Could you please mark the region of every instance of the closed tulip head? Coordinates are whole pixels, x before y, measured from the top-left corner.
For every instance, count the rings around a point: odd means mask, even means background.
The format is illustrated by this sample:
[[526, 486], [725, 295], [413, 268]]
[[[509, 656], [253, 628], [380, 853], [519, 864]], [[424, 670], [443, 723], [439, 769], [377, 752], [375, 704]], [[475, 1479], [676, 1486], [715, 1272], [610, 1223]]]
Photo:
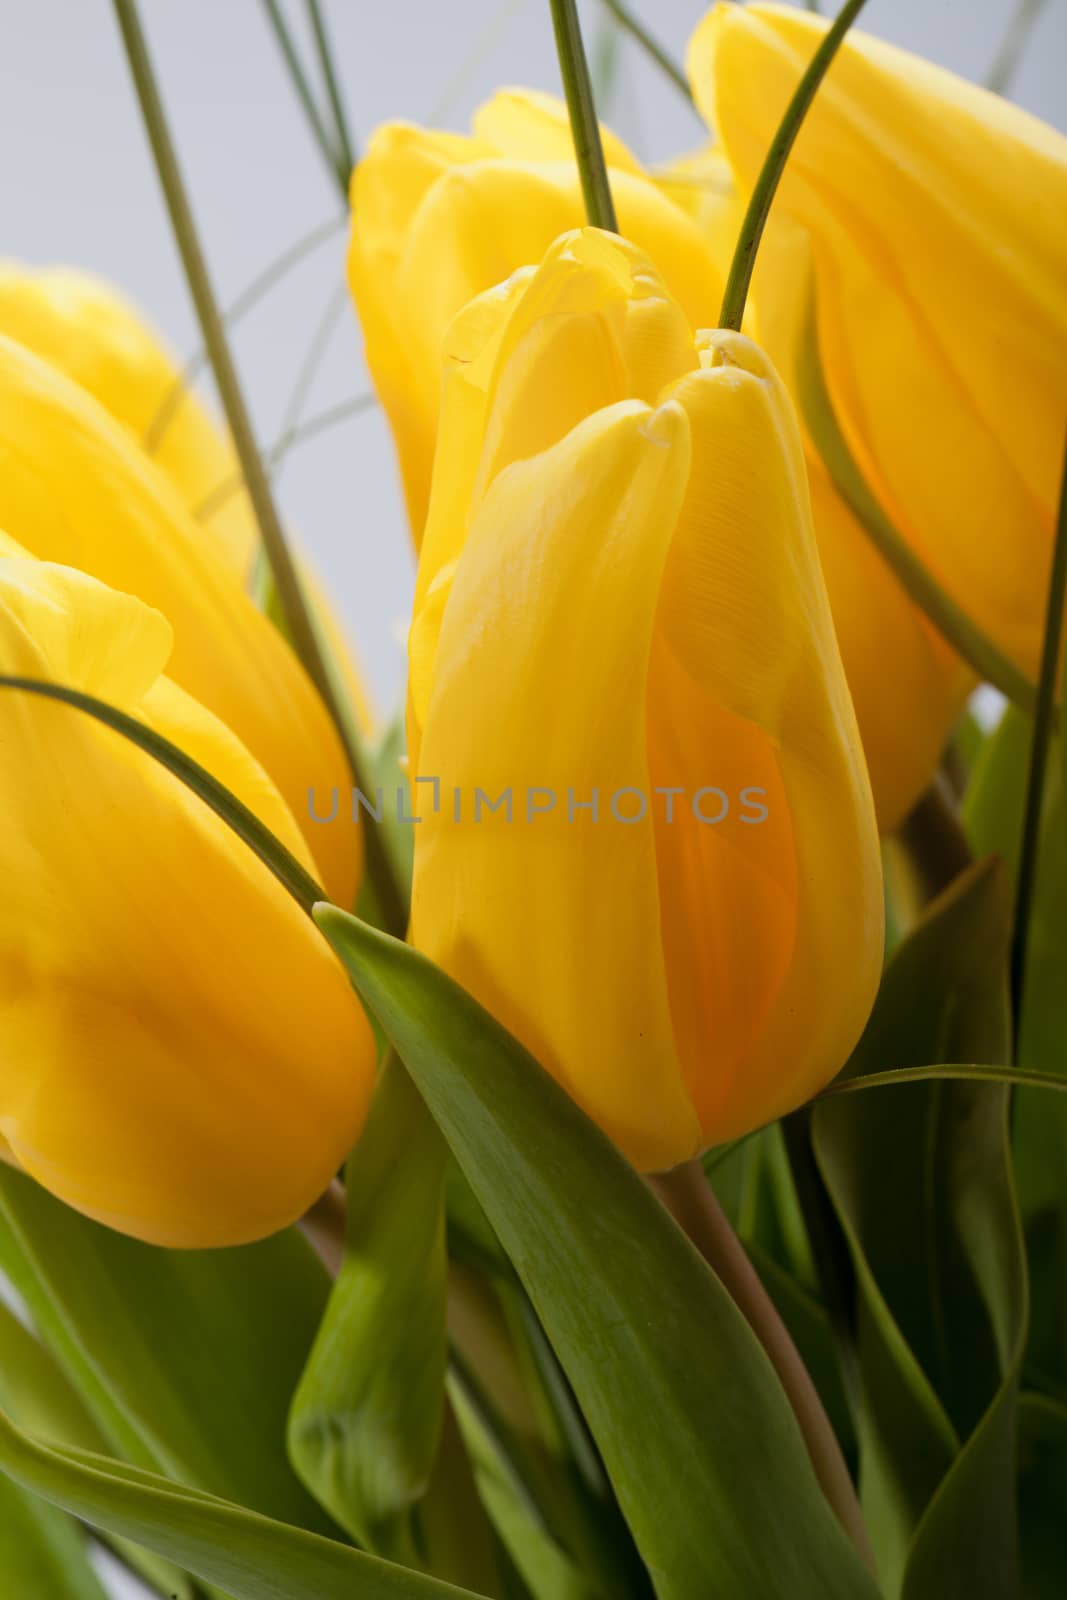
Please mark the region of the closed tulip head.
[[[180, 1248], [232, 1245], [263, 1237], [296, 1220], [325, 1188], [357, 1138], [374, 1078], [375, 1048], [370, 1028], [339, 964], [308, 918], [237, 836], [153, 758], [75, 709], [7, 689], [0, 700], [0, 872], [5, 886], [0, 912], [0, 1134], [7, 1156], [76, 1210], [145, 1241]], [[173, 631], [159, 611], [72, 568], [32, 558], [0, 535], [0, 671], [78, 688], [128, 712], [181, 747], [240, 798], [311, 872], [315, 866], [291, 813], [268, 774], [227, 726], [165, 675]]]
[[587, 228], [556, 240], [541, 262], [466, 307], [447, 333], [441, 430], [410, 638], [409, 753], [414, 776], [439, 778], [442, 796], [512, 793], [514, 809], [456, 821], [451, 798], [423, 808], [416, 834], [412, 937], [516, 1033], [638, 1166], [660, 1170], [775, 1118], [809, 1097], [840, 1069], [862, 1029], [877, 985], [882, 949], [881, 880], [872, 800], [815, 548], [803, 455], [792, 406], [765, 354], [742, 334], [695, 334], [664, 280], [636, 246]]

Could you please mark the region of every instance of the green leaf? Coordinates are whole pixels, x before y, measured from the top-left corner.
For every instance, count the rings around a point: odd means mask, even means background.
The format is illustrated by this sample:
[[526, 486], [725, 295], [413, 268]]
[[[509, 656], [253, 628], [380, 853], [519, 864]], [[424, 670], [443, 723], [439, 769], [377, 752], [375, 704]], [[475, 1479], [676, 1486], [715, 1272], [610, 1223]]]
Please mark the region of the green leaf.
[[963, 821], [975, 855], [1000, 854], [1014, 880], [1021, 842], [1032, 729], [1032, 719], [1009, 704], [995, 731], [985, 742], [978, 757], [963, 803]]
[[763, 1350], [720, 1284], [629, 1164], [528, 1053], [466, 993], [418, 953], [329, 906], [319, 906], [315, 916], [403, 1059], [515, 1266], [577, 1394], [660, 1600], [704, 1600], [713, 1595], [759, 1600], [818, 1593], [821, 1598], [873, 1596], [876, 1588], [818, 1489], [801, 1434]]
[[[858, 1421], [862, 1499], [888, 1594], [910, 1600], [1005, 1600], [1019, 1592], [1013, 1477], [1014, 1404], [1026, 1324], [1025, 1268], [1013, 1190], [1008, 1139], [1008, 1087], [992, 1084], [950, 1081], [912, 1084], [878, 1095], [854, 1095], [821, 1102], [813, 1117], [818, 1164], [850, 1246], [857, 1283], [855, 1343], [864, 1400]], [[1011, 1049], [1006, 976], [1011, 904], [1002, 865], [988, 860], [962, 875], [933, 905], [889, 965], [871, 1019], [847, 1071], [856, 1081], [890, 1064], [903, 1068], [950, 1059], [1007, 1060]]]
[[240, 1600], [421, 1600], [473, 1600], [472, 1594], [385, 1562], [340, 1543], [266, 1517], [206, 1493], [178, 1485], [149, 1472], [107, 1458], [49, 1445], [18, 1428], [0, 1411], [0, 1470], [29, 1490], [87, 1522], [144, 1545]]
[[[0, 1402], [21, 1425], [54, 1442], [95, 1451], [107, 1451], [106, 1439], [57, 1361], [7, 1307], [0, 1300]], [[116, 1550], [125, 1563], [170, 1600], [194, 1600], [188, 1578], [175, 1567], [138, 1547], [116, 1540]], [[62, 1515], [37, 1501], [41, 1516], [52, 1520]], [[3, 1484], [4, 1490], [17, 1497], [23, 1493], [13, 1485]], [[21, 1594], [19, 1587], [0, 1587], [0, 1593]]]
[[[492, 1586], [495, 1571], [488, 1526], [478, 1507], [470, 1470], [453, 1429], [447, 1471], [435, 1474], [445, 1413], [446, 1327], [445, 1181], [449, 1151], [406, 1071], [391, 1057], [380, 1076], [365, 1130], [347, 1170], [347, 1214], [344, 1258], [289, 1416], [289, 1454], [302, 1479], [336, 1520], [364, 1546], [405, 1564]], [[451, 1559], [447, 1561], [430, 1534], [462, 1522], [463, 1540], [450, 1539]]]
[[107, 1600], [89, 1562], [84, 1537], [74, 1522], [64, 1513], [4, 1478], [0, 1478], [0, 1590], [4, 1595], [32, 1600]]
[[305, 1242], [292, 1231], [252, 1246], [217, 1251], [177, 1252], [145, 1245], [91, 1222], [52, 1197], [31, 1180], [0, 1163], [0, 1261], [26, 1302], [43, 1340], [56, 1355], [112, 1449], [135, 1462], [287, 1521], [328, 1532], [332, 1525], [296, 1478], [285, 1456], [287, 1410], [327, 1300], [328, 1276]]
[[[1013, 1138], [1018, 1186], [1031, 1278], [1032, 1326], [1025, 1371], [1029, 1385], [1067, 1398], [1067, 1161], [1067, 1097], [1022, 1090], [1014, 1098]], [[1017, 1052], [1020, 1069], [1054, 1075], [1067, 1090], [1067, 935], [1067, 772], [1062, 735], [1058, 759], [1051, 761], [1046, 783], [1042, 833], [1032, 905], [1027, 975]], [[1021, 841], [1031, 735], [1031, 722], [1009, 707], [978, 767], [967, 798], [966, 819], [971, 837], [985, 848], [999, 850], [1015, 871]]]
[[1067, 1525], [1063, 1513], [1067, 1502], [1067, 1406], [1035, 1394], [1022, 1394], [1019, 1404], [1019, 1499], [1024, 1580], [1026, 1600], [1062, 1600], [1067, 1563]]

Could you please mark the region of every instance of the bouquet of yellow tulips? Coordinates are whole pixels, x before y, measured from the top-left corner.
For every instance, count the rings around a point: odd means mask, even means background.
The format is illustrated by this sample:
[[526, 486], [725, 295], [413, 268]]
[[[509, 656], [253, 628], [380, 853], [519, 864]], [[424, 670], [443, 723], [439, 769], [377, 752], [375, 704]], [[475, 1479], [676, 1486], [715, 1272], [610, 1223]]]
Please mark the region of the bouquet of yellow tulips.
[[173, 1600], [1051, 1600], [1067, 1594], [1067, 540], [1067, 138], [1007, 102], [853, 26], [862, 9], [716, 3], [689, 40], [684, 70], [628, 5], [606, 6], [705, 120], [703, 147], [653, 171], [600, 123], [575, 0], [549, 1], [563, 95], [502, 89], [461, 134], [390, 122], [354, 155], [326, 13], [308, 0], [304, 45], [276, 0], [263, 6], [331, 174], [349, 202], [348, 280], [371, 379], [392, 434], [416, 564], [404, 716], [377, 724], [336, 613], [279, 516], [201, 246], [135, 0], [112, 4], [227, 425], [224, 430], [120, 291], [75, 270], [0, 266], [0, 1591], [9, 1600], [103, 1600], [113, 1576]]

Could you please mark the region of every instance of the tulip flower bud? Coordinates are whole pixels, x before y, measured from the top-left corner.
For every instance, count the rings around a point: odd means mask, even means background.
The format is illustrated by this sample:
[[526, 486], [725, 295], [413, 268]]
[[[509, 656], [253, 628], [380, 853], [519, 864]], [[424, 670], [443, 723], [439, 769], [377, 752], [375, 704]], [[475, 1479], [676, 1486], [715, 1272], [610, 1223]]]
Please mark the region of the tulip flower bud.
[[812, 1095], [840, 1069], [863, 1027], [877, 986], [882, 952], [881, 875], [871, 795], [815, 547], [802, 451], [792, 407], [766, 356], [743, 335], [717, 331], [696, 336], [652, 264], [631, 244], [589, 228], [560, 238], [542, 261], [467, 307], [447, 333], [441, 431], [410, 639], [409, 757], [421, 801], [415, 848], [412, 938], [504, 1021], [641, 1168], [661, 1170], [777, 1117]]
[[[264, 1236], [294, 1221], [326, 1187], [358, 1136], [373, 1081], [375, 1052], [371, 1031], [340, 966], [308, 918], [238, 837], [154, 759], [74, 709], [9, 689], [0, 695], [0, 873], [4, 884], [0, 920], [0, 1148], [48, 1189], [79, 1211], [142, 1240], [178, 1248], [237, 1244]], [[78, 688], [127, 711], [180, 746], [238, 796], [309, 869], [312, 859], [289, 810], [265, 772], [228, 728], [162, 673], [172, 645], [171, 626], [157, 610], [74, 569], [34, 560], [0, 536], [0, 670]]]
[[[393, 123], [378, 129], [353, 175], [349, 277], [366, 342], [367, 362], [395, 436], [414, 542], [421, 543], [437, 429], [441, 341], [452, 318], [466, 303], [522, 266], [539, 260], [555, 237], [583, 222], [585, 212], [568, 119], [562, 103], [546, 95], [505, 90], [479, 110], [470, 138]], [[605, 131], [605, 150], [621, 230], [652, 257], [695, 327], [714, 322], [724, 283], [699, 227], [646, 176], [622, 143]]]
[[343, 749], [326, 709], [295, 656], [269, 620], [257, 610], [219, 552], [217, 541], [191, 517], [164, 476], [87, 392], [14, 341], [0, 336], [0, 525], [30, 554], [80, 569], [164, 612], [175, 633], [169, 676], [225, 722], [269, 774], [308, 837], [320, 878], [333, 900], [352, 905], [360, 868], [361, 836], [345, 814], [330, 824], [316, 824], [310, 816], [309, 792], [347, 791], [350, 779]]
[[[1037, 676], [1067, 409], [1067, 139], [1006, 102], [906, 53], [854, 31], [847, 35], [803, 123], [774, 205], [809, 231], [814, 255], [820, 350], [829, 392], [850, 449], [887, 514], [946, 590], [1025, 673]], [[826, 20], [791, 7], [717, 5], [694, 35], [688, 65], [698, 103], [719, 137], [743, 191], [753, 185], [784, 109], [826, 29]]]

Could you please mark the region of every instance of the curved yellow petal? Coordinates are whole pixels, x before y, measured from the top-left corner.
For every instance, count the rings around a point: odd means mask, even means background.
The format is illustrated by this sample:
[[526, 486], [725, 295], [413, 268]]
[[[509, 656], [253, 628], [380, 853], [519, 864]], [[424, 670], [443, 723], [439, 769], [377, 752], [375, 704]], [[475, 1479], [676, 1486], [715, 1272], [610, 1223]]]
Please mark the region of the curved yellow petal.
[[683, 802], [671, 822], [656, 812], [663, 937], [678, 1047], [706, 1142], [727, 1140], [807, 1100], [837, 1072], [862, 1032], [877, 988], [882, 959], [881, 872], [869, 782], [835, 638], [812, 527], [805, 468], [792, 406], [767, 356], [742, 335], [720, 332], [701, 336], [702, 369], [668, 390], [689, 418], [693, 445], [689, 484], [663, 577], [647, 698], [653, 784], [710, 789], [700, 813], [721, 819], [709, 825]]
[[[1067, 139], [1001, 99], [864, 34], [847, 37], [804, 123], [786, 171], [778, 201], [812, 232], [819, 296], [820, 340], [830, 388], [850, 444], [886, 510], [952, 594], [1028, 673], [1037, 669], [1067, 398]], [[781, 112], [826, 27], [826, 21], [775, 5], [717, 6], [696, 33], [689, 58], [695, 93], [717, 128], [743, 187], [753, 182]]]
[[[677, 1072], [663, 967], [656, 937], [659, 915], [653, 830], [649, 819], [629, 828], [605, 820], [611, 797], [622, 789], [649, 790], [642, 688], [660, 571], [688, 469], [688, 428], [676, 406], [655, 414], [639, 402], [623, 402], [589, 418], [541, 456], [513, 464], [496, 479], [475, 514], [445, 612], [418, 773], [441, 780], [441, 811], [423, 806], [417, 831], [411, 937], [509, 1026], [637, 1163], [653, 1168], [674, 1164], [699, 1148], [699, 1129]], [[510, 790], [513, 811], [472, 815], [478, 789], [493, 802]], [[568, 807], [589, 801], [596, 789], [605, 819]], [[467, 820], [454, 821], [453, 792], [459, 788]]]
[[[838, 640], [862, 738], [881, 832], [888, 835], [900, 825], [930, 782], [953, 727], [977, 680], [908, 596], [834, 486], [809, 439], [805, 444], [815, 530]], [[772, 219], [762, 241], [753, 287], [760, 338], [787, 386], [792, 388], [811, 300], [811, 252], [808, 232], [787, 217]]]
[[[235, 453], [191, 388], [182, 386], [177, 363], [159, 335], [111, 286], [83, 271], [58, 267], [34, 270], [15, 262], [0, 263], [0, 333], [21, 343], [85, 388], [151, 455], [192, 511], [208, 500], [219, 487], [240, 475]], [[243, 579], [257, 541], [256, 523], [244, 491], [226, 497], [205, 514], [205, 523], [217, 537], [234, 573]], [[164, 405], [169, 406], [165, 427], [155, 430]]]
[[[467, 303], [525, 266], [538, 263], [553, 240], [584, 222], [584, 204], [569, 144], [562, 144], [559, 103], [511, 92], [486, 106], [476, 117], [477, 137], [466, 139], [397, 126], [379, 130], [354, 174], [349, 276], [366, 343], [368, 365], [394, 434], [414, 539], [420, 545], [427, 511], [440, 396], [440, 367], [445, 330]], [[656, 262], [672, 294], [694, 325], [713, 323], [723, 282], [711, 251], [696, 223], [637, 168], [623, 148], [611, 143], [613, 190], [621, 231]]]
[[[522, 87], [499, 90], [491, 99], [476, 110], [472, 120], [474, 134], [501, 155], [521, 161], [571, 161], [573, 157], [573, 136], [566, 104], [558, 96]], [[610, 169], [640, 174], [642, 167], [622, 140], [609, 129], [601, 127], [601, 140], [605, 159]]]
[[297, 659], [268, 620], [258, 612], [221, 559], [212, 536], [189, 517], [165, 479], [89, 395], [16, 342], [0, 337], [0, 523], [34, 556], [78, 568], [164, 612], [175, 632], [169, 674], [227, 725], [263, 765], [303, 828], [327, 892], [340, 904], [352, 904], [359, 871], [360, 837], [342, 804], [335, 824], [317, 826], [310, 818], [307, 794], [350, 785], [344, 754], [328, 715]]
[[[131, 744], [71, 709], [9, 691], [0, 700], [0, 871], [6, 888], [0, 907], [0, 1135], [19, 1164], [59, 1197], [99, 1221], [154, 1243], [180, 1248], [235, 1244], [261, 1237], [295, 1220], [326, 1186], [358, 1135], [374, 1076], [374, 1039], [342, 970], [312, 924], [241, 841], [177, 780]], [[298, 830], [277, 791], [230, 731], [159, 673], [169, 646], [169, 627], [156, 611], [76, 571], [10, 556], [0, 560], [0, 659], [4, 670], [63, 678], [138, 715], [204, 762], [292, 847], [301, 850]]]

